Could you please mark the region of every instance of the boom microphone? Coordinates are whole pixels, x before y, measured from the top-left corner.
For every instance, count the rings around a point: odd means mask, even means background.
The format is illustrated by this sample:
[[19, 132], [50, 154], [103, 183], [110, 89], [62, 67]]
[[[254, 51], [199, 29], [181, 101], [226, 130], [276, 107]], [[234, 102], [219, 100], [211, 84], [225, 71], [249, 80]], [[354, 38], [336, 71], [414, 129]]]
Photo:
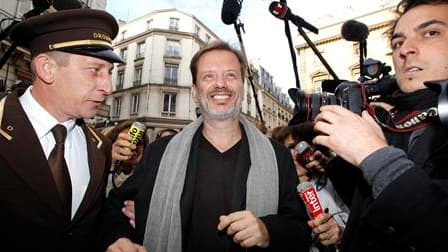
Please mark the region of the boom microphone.
[[224, 24], [230, 25], [236, 22], [237, 19], [241, 10], [243, 0], [224, 0], [223, 3], [221, 17]]
[[74, 9], [81, 8], [83, 7], [82, 3], [78, 0], [54, 0], [53, 3], [53, 7], [57, 10]]
[[274, 1], [270, 4], [269, 9], [270, 13], [277, 18], [284, 20], [289, 20], [297, 26], [302, 27], [316, 34], [318, 34], [318, 29], [304, 20], [304, 19], [298, 16], [293, 14], [287, 5], [284, 3]]
[[[145, 131], [146, 127], [144, 124], [136, 121], [137, 122], [133, 122], [128, 131], [128, 135], [132, 137], [133, 138], [129, 141], [133, 144], [137, 144], [141, 141], [143, 141], [143, 135]], [[117, 160], [114, 162], [114, 166], [118, 167], [122, 165], [123, 161], [121, 160]]]
[[305, 181], [303, 182], [302, 182], [297, 186], [297, 190], [299, 194], [306, 206], [308, 212], [311, 218], [315, 218], [324, 212], [323, 211], [323, 210], [319, 200], [318, 197], [317, 193], [314, 187], [311, 182]]
[[355, 20], [347, 20], [342, 26], [341, 30], [341, 34], [344, 39], [348, 41], [353, 41], [360, 42], [366, 40], [369, 34], [369, 28], [363, 23], [359, 22]]
[[32, 0], [32, 4], [34, 8], [40, 9], [44, 9], [45, 10], [49, 8], [50, 7], [50, 3], [48, 1], [44, 0]]

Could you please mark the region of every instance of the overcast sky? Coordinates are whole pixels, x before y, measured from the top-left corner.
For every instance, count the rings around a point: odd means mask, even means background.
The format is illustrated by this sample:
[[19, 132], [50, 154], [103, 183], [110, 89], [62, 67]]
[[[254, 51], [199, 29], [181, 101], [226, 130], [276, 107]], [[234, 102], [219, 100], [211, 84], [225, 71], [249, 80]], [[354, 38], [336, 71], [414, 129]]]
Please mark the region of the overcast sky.
[[[274, 82], [286, 93], [288, 88], [295, 87], [295, 80], [287, 41], [284, 31], [284, 23], [269, 13], [269, 6], [272, 0], [243, 0], [242, 9], [239, 18], [244, 25], [246, 33], [242, 35], [244, 44], [249, 60], [258, 59], [263, 67], [274, 77]], [[134, 19], [154, 10], [170, 8], [175, 8], [193, 14], [222, 39], [238, 46], [238, 40], [233, 25], [225, 25], [221, 20], [221, 11], [223, 0], [108, 0], [106, 10], [117, 18], [126, 21]], [[288, 0], [288, 6], [292, 12], [318, 28], [329, 24], [346, 20], [377, 9], [379, 6], [396, 2], [396, 0], [311, 0], [307, 1], [299, 0]], [[294, 25], [290, 23], [292, 38], [297, 40], [298, 32]]]

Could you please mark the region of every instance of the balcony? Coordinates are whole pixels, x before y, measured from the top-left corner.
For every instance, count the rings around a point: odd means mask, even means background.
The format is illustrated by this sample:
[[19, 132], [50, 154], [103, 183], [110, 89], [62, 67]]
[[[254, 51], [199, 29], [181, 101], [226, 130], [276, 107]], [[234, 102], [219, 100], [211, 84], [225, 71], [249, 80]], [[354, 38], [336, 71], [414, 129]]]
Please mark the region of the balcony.
[[176, 59], [181, 59], [181, 56], [179, 52], [165, 52], [164, 58], [167, 59], [165, 58]]
[[177, 85], [178, 82], [177, 79], [173, 79], [165, 78], [164, 80], [164, 84], [169, 85]]
[[161, 114], [162, 117], [175, 117], [176, 115], [176, 113], [174, 112], [162, 111]]
[[117, 83], [115, 90], [119, 90], [123, 89], [123, 82], [118, 82], [120, 83]]
[[135, 80], [134, 79], [133, 84], [134, 87], [142, 85], [141, 84], [141, 80]]
[[134, 61], [136, 61], [140, 60], [144, 58], [144, 53], [139, 53], [137, 54], [136, 55]]
[[178, 25], [170, 25], [169, 28], [169, 30], [174, 31], [179, 31], [179, 29]]

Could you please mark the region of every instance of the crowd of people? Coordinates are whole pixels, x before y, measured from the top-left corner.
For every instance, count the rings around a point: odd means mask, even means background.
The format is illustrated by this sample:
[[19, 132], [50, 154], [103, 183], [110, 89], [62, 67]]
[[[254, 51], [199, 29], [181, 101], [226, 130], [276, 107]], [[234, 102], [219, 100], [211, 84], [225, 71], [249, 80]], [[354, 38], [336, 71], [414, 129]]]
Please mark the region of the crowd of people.
[[[165, 129], [158, 131], [155, 140], [150, 142], [146, 130], [139, 141], [133, 143], [128, 132], [133, 121], [126, 121], [103, 133], [87, 125], [82, 118], [92, 118], [107, 95], [112, 93], [111, 73], [115, 63], [124, 62], [113, 52], [112, 41], [118, 33], [117, 21], [107, 12], [89, 9], [63, 10], [26, 19], [11, 28], [10, 37], [16, 44], [30, 49], [33, 84], [13, 91], [0, 99], [0, 216], [3, 221], [0, 227], [0, 239], [4, 251], [107, 251], [111, 252], [212, 251], [448, 251], [448, 246], [443, 240], [448, 220], [448, 153], [447, 128], [438, 117], [421, 116], [440, 107], [438, 91], [427, 87], [425, 81], [448, 80], [448, 0], [402, 0], [397, 7], [398, 16], [391, 29], [391, 49], [398, 89], [391, 96], [388, 103], [373, 103], [359, 115], [339, 105], [320, 106], [320, 112], [313, 122], [296, 122], [274, 129], [270, 138], [260, 131], [240, 113], [248, 64], [241, 52], [222, 41], [211, 42], [199, 50], [191, 59], [192, 95], [202, 115], [181, 130]], [[315, 218], [298, 193], [298, 185], [310, 182], [324, 211]]]
[[[325, 169], [328, 162], [331, 157], [331, 153], [323, 149], [319, 150], [318, 147], [312, 144], [312, 140], [316, 134], [313, 132], [313, 125], [310, 121], [289, 126], [281, 126], [274, 129], [271, 136], [275, 140], [281, 143], [290, 150], [295, 167], [299, 182], [311, 181], [317, 193], [320, 202], [322, 206], [326, 211], [316, 218], [309, 221], [308, 224], [312, 229], [314, 238], [309, 251], [336, 251], [336, 245], [342, 241], [342, 235], [345, 228], [349, 213], [349, 209], [338, 195], [331, 182], [326, 176]], [[308, 146], [307, 148], [297, 147], [300, 145]]]

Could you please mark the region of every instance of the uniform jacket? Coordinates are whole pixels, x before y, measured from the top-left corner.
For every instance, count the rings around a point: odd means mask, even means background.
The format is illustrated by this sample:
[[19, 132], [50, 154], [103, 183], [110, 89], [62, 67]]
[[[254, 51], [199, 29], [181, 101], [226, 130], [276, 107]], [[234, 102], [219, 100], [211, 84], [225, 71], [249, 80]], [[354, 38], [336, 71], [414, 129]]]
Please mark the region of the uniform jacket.
[[[405, 172], [393, 181], [374, 199], [372, 198], [371, 189], [363, 178], [360, 169], [352, 166], [345, 166], [341, 163], [334, 163], [328, 170], [337, 189], [341, 196], [345, 196], [346, 201], [352, 203], [350, 215], [343, 239], [342, 251], [374, 251], [378, 252], [385, 251], [392, 251], [396, 252], [403, 251], [448, 251], [448, 244], [445, 239], [448, 225], [448, 146], [447, 129], [435, 122], [433, 125], [423, 130], [422, 134], [415, 137], [407, 152], [407, 157], [414, 163], [413, 167]], [[391, 145], [398, 144], [396, 133], [386, 135]]]
[[104, 202], [107, 171], [111, 164], [110, 143], [82, 122], [82, 127], [87, 138], [88, 158], [90, 173], [90, 180], [83, 200], [72, 220], [62, 212], [62, 208], [47, 160], [32, 126], [18, 100], [17, 94], [13, 93], [2, 99], [0, 103], [0, 217], [1, 221], [0, 228], [0, 246], [2, 251], [93, 251], [97, 232], [99, 214]]
[[[144, 158], [134, 174], [119, 188], [111, 191], [107, 200], [104, 219], [102, 226], [102, 244], [104, 249], [121, 237], [127, 237], [141, 245], [143, 241], [146, 223], [152, 192], [158, 169], [163, 153], [171, 137], [164, 137], [146, 147]], [[269, 251], [307, 251], [310, 243], [310, 230], [306, 224], [307, 218], [303, 203], [298, 199], [295, 187], [299, 183], [289, 151], [280, 144], [272, 142], [277, 159], [279, 174], [279, 208], [277, 215], [261, 217], [269, 230], [271, 246]], [[243, 168], [236, 172], [234, 183], [235, 187], [231, 201], [232, 212], [245, 209], [246, 182], [248, 170]], [[186, 172], [191, 176], [187, 175], [181, 200], [181, 216], [183, 237], [185, 237], [188, 218], [193, 195], [192, 190], [193, 172]], [[135, 231], [129, 226], [129, 222], [121, 213], [124, 199], [135, 199], [136, 227]], [[238, 162], [242, 162], [246, 164], [237, 164], [238, 167], [250, 167], [250, 161], [248, 157], [249, 148], [247, 141], [243, 141], [240, 154], [245, 156], [238, 158]], [[188, 170], [196, 160], [196, 151], [190, 151]], [[198, 143], [198, 134], [197, 132], [192, 144], [193, 150]], [[248, 251], [239, 247], [239, 251]]]

